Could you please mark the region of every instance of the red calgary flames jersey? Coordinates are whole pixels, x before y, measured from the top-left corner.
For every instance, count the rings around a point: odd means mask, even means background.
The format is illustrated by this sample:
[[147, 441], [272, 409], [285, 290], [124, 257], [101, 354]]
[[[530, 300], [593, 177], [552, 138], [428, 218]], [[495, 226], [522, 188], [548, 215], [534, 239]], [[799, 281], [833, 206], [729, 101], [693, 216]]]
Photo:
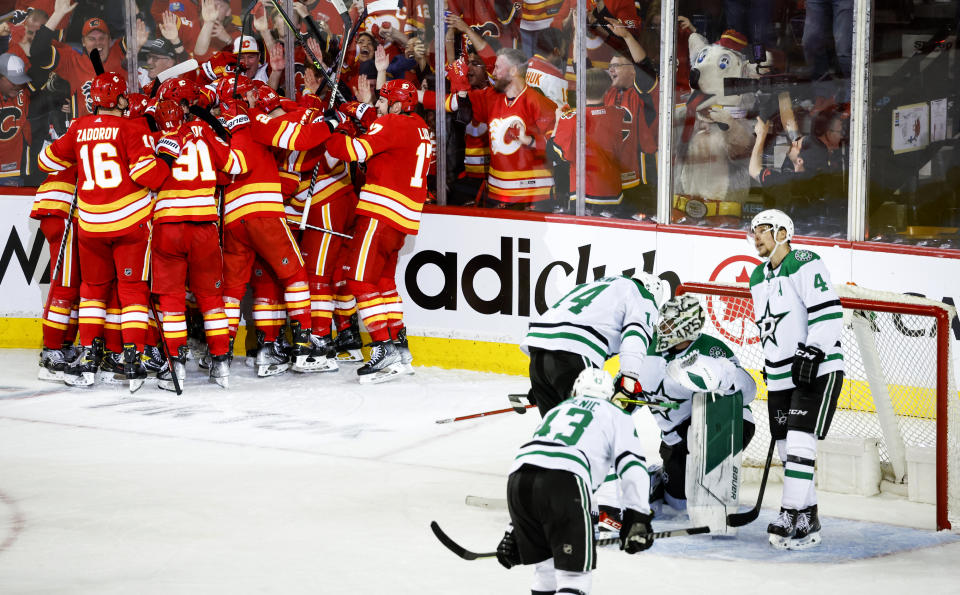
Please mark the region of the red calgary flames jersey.
[[332, 136], [327, 142], [327, 150], [331, 156], [344, 161], [366, 162], [368, 166], [365, 183], [360, 191], [356, 214], [369, 216], [405, 233], [414, 235], [418, 233], [423, 205], [427, 196], [427, 179], [432, 151], [431, 138], [426, 124], [422, 118], [415, 114], [388, 114], [376, 119], [367, 133], [354, 138], [338, 134]]
[[62, 171], [52, 173], [48, 176], [37, 190], [31, 211], [30, 218], [39, 219], [43, 217], [60, 217], [65, 219], [68, 217], [76, 186], [77, 171], [75, 167], [71, 167]]
[[130, 119], [108, 114], [95, 114], [76, 119], [64, 135], [46, 148], [39, 158], [40, 167], [49, 172], [61, 171], [78, 165], [78, 211], [79, 227], [82, 232], [107, 236], [123, 235], [131, 228], [149, 219], [152, 213], [153, 201], [148, 188], [158, 188], [169, 173], [167, 165], [155, 156], [152, 137], [143, 118]]
[[[586, 110], [586, 202], [592, 204], [618, 204], [621, 199], [621, 170], [629, 168], [629, 163], [623, 150], [623, 131], [625, 112], [617, 107], [605, 106], [588, 106]], [[576, 112], [570, 111], [561, 116], [557, 124], [554, 141], [563, 159], [571, 163], [570, 171], [571, 195], [575, 199], [576, 179]]]

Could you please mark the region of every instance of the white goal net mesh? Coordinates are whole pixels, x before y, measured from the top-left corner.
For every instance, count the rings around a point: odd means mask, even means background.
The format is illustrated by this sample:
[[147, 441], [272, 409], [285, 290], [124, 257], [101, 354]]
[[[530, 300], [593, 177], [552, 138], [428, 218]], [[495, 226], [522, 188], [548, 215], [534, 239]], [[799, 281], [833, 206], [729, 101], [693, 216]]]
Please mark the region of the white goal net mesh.
[[[908, 295], [864, 289], [857, 286], [845, 285], [836, 287], [844, 307], [844, 330], [841, 338], [845, 368], [845, 379], [830, 431], [830, 437], [843, 436], [877, 438], [881, 461], [887, 479], [897, 482], [907, 480], [904, 452], [907, 447], [937, 447], [938, 438], [946, 441], [946, 464], [938, 463], [937, 482], [946, 482], [947, 489], [938, 494], [938, 516], [942, 505], [947, 509], [954, 529], [960, 529], [960, 398], [953, 369], [952, 338], [949, 324], [956, 315], [954, 309], [944, 303]], [[705, 332], [725, 341], [758, 383], [757, 402], [751, 408], [756, 419], [756, 436], [744, 454], [744, 465], [762, 467], [765, 459], [769, 429], [766, 401], [767, 390], [761, 375], [764, 359], [748, 287], [744, 284], [693, 283], [682, 285], [678, 292], [698, 296], [707, 311]], [[941, 399], [940, 411], [946, 411], [946, 419], [938, 419], [938, 403]]]

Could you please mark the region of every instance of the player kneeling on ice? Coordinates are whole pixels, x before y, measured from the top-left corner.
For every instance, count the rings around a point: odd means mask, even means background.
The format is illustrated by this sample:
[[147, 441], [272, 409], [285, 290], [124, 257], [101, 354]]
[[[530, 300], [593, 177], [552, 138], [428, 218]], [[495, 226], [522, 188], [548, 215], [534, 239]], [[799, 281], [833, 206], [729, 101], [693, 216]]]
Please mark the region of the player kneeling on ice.
[[768, 390], [768, 407], [772, 439], [776, 440], [780, 458], [784, 463], [784, 480], [780, 513], [775, 521], [768, 526], [770, 544], [779, 549], [803, 549], [817, 545], [821, 541], [814, 476], [817, 440], [826, 438], [843, 383], [844, 367], [840, 338], [843, 327], [841, 302], [831, 284], [829, 275], [820, 257], [809, 250], [793, 250], [790, 244], [794, 229], [792, 220], [783, 212], [772, 209], [763, 211], [753, 218], [748, 239], [766, 262], [756, 267], [750, 278], [750, 287], [765, 360], [764, 372]]
[[[748, 405], [756, 396], [756, 382], [742, 367], [730, 348], [722, 340], [702, 333], [705, 320], [703, 308], [696, 298], [685, 294], [667, 301], [660, 309], [660, 318], [646, 358], [642, 361], [637, 380], [643, 388], [644, 398], [659, 403], [676, 403], [678, 408], [650, 408], [661, 431], [662, 482], [663, 500], [677, 511], [687, 510], [694, 525], [710, 525], [711, 533], [727, 533], [726, 514], [737, 512], [741, 455], [754, 434], [753, 416]], [[650, 500], [657, 500], [659, 496], [657, 472], [651, 470], [655, 491]], [[707, 427], [711, 428], [710, 440], [705, 440]]]
[[512, 525], [497, 548], [497, 559], [507, 568], [520, 564], [535, 564], [532, 592], [536, 595], [557, 592], [585, 594], [590, 592], [596, 553], [591, 497], [612, 466], [622, 481], [623, 522], [620, 531], [621, 549], [632, 554], [649, 548], [653, 541], [648, 496], [649, 478], [631, 414], [634, 404], [622, 402], [614, 390], [612, 377], [601, 369], [586, 367], [574, 381], [572, 397], [551, 409], [529, 441], [521, 447], [509, 475], [506, 495]]

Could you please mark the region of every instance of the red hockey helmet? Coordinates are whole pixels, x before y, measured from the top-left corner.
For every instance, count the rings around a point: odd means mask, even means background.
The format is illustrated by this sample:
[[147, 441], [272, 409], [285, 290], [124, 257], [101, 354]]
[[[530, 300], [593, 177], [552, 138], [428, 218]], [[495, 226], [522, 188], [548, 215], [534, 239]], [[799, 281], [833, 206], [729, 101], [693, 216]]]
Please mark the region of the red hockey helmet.
[[106, 72], [93, 78], [90, 90], [90, 94], [94, 107], [101, 107], [109, 109], [114, 109], [117, 107], [119, 98], [125, 95], [127, 91], [126, 81], [118, 73], [112, 72]]
[[128, 118], [134, 118], [143, 116], [150, 104], [150, 96], [140, 93], [130, 93], [126, 95], [128, 102], [128, 106], [126, 114]]
[[279, 108], [283, 98], [273, 89], [268, 85], [260, 81], [254, 81], [256, 97], [255, 107], [268, 114], [275, 109]]
[[154, 113], [154, 117], [161, 132], [172, 132], [177, 130], [183, 122], [184, 116], [183, 110], [179, 103], [169, 99], [161, 99], [158, 103]]
[[254, 89], [253, 81], [244, 75], [232, 75], [221, 78], [217, 86], [217, 95], [221, 102], [225, 100], [233, 98], [235, 89], [238, 96], [242, 98], [246, 97], [247, 92]]
[[385, 83], [379, 91], [380, 97], [385, 98], [391, 105], [395, 102], [401, 103], [401, 111], [406, 112], [412, 111], [419, 102], [418, 97], [417, 88], [407, 80], [401, 79], [393, 79]]
[[200, 100], [201, 96], [200, 87], [194, 81], [178, 77], [169, 79], [161, 84], [157, 96], [162, 100], [170, 100], [179, 104], [184, 101], [189, 105], [194, 105]]

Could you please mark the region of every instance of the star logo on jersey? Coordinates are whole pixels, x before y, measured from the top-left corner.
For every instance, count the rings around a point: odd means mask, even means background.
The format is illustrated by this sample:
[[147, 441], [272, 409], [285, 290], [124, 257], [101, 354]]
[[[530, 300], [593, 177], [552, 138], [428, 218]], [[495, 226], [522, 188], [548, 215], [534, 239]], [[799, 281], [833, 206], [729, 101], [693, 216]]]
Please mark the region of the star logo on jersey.
[[768, 301], [763, 315], [756, 323], [759, 328], [761, 343], [764, 347], [768, 341], [772, 341], [773, 345], [778, 345], [776, 338], [776, 329], [782, 319], [786, 317], [788, 312], [776, 314], [771, 312], [770, 308], [770, 304]]
[[[666, 394], [662, 380], [653, 392], [644, 391], [644, 395], [646, 399], [657, 403], [679, 403], [684, 400], [681, 398], [673, 398]], [[653, 414], [661, 416], [665, 419], [669, 419], [669, 414], [675, 410], [665, 407], [654, 407], [650, 409]]]

